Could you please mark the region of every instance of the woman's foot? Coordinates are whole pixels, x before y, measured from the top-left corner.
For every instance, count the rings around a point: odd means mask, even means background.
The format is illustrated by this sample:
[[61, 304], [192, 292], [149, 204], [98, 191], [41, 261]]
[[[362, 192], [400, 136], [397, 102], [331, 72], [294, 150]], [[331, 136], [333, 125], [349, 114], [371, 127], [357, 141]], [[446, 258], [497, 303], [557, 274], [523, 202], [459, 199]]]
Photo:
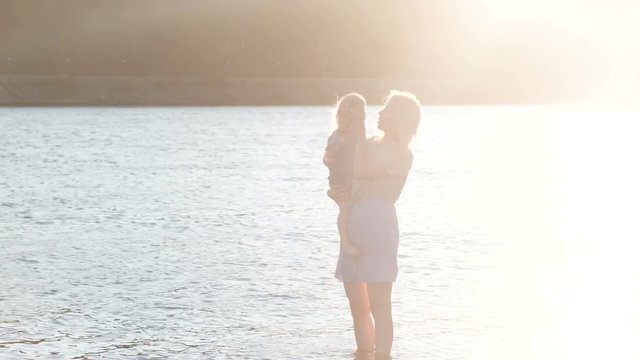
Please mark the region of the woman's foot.
[[369, 351], [355, 350], [353, 354], [353, 360], [374, 360], [374, 353], [373, 351]]
[[389, 353], [380, 353], [376, 352], [374, 356], [374, 359], [377, 360], [392, 360], [392, 359]]

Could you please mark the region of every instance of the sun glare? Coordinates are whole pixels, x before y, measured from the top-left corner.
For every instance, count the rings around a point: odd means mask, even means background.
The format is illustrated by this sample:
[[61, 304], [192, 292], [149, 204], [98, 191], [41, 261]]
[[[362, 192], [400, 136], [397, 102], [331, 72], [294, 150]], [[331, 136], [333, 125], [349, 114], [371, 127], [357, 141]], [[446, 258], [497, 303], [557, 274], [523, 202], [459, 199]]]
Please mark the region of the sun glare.
[[[482, 0], [481, 5], [483, 9], [495, 22], [514, 23], [520, 26], [524, 23], [537, 24], [547, 24], [563, 31], [588, 46], [591, 54], [584, 54], [583, 56], [602, 59], [607, 62], [608, 71], [600, 90], [594, 96], [596, 101], [606, 101], [623, 102], [630, 106], [634, 103], [635, 94], [639, 89], [637, 84], [640, 79], [640, 69], [637, 65], [640, 54], [640, 46], [636, 39], [636, 34], [640, 32], [638, 17], [640, 13], [640, 4], [636, 2], [615, 0], [611, 1], [563, 1], [541, 0], [520, 1], [502, 0]], [[506, 31], [504, 27], [500, 27], [500, 31]]]
[[629, 1], [554, 1], [550, 0], [522, 1], [498, 0], [482, 0], [482, 5], [491, 16], [498, 20], [513, 20], [532, 19], [547, 22], [562, 27], [576, 35], [593, 41], [601, 45], [616, 46], [623, 42], [632, 47], [639, 48], [633, 41], [638, 31], [637, 18], [640, 9], [640, 3]]
[[640, 9], [640, 5], [634, 2], [610, 1], [605, 2], [599, 1], [557, 1], [547, 0], [525, 1], [497, 0], [482, 0], [482, 6], [494, 19], [507, 21], [528, 19], [546, 22], [559, 26], [571, 32], [575, 35], [594, 41], [600, 45], [615, 46], [620, 42], [630, 42], [635, 35], [634, 28], [638, 28], [634, 19]]
[[[473, 160], [466, 165], [473, 179], [467, 191], [460, 191], [453, 195], [451, 201], [457, 204], [456, 217], [464, 222], [476, 221], [504, 232], [494, 236], [505, 238], [504, 245], [496, 260], [500, 273], [495, 298], [504, 305], [499, 320], [506, 330], [507, 349], [496, 347], [495, 358], [564, 360], [569, 359], [595, 360], [604, 358], [627, 359], [640, 359], [640, 312], [637, 305], [640, 301], [640, 267], [636, 261], [640, 250], [636, 217], [640, 200], [640, 172], [634, 165], [634, 154], [640, 152], [635, 136], [640, 129], [635, 112], [616, 112], [569, 109], [532, 108], [505, 114], [504, 120], [498, 121], [495, 117], [470, 131], [463, 141], [479, 151], [464, 155]], [[490, 144], [484, 141], [492, 136], [494, 140]]]
[[[640, 270], [637, 264], [637, 255], [640, 248], [636, 240], [638, 235], [632, 213], [637, 215], [637, 203], [640, 199], [640, 193], [637, 189], [640, 173], [628, 163], [639, 149], [634, 137], [638, 127], [633, 113], [580, 111], [562, 113], [555, 123], [557, 127], [551, 145], [554, 156], [550, 170], [554, 173], [548, 188], [556, 201], [550, 226], [553, 246], [548, 252], [562, 250], [556, 262], [544, 266], [549, 270], [540, 274], [540, 289], [544, 299], [540, 312], [551, 314], [556, 334], [543, 334], [547, 346], [554, 348], [559, 359], [638, 359], [640, 348], [637, 341], [640, 335], [640, 313], [636, 305], [640, 299], [640, 287], [637, 282]], [[606, 129], [600, 125], [603, 118], [611, 119]]]

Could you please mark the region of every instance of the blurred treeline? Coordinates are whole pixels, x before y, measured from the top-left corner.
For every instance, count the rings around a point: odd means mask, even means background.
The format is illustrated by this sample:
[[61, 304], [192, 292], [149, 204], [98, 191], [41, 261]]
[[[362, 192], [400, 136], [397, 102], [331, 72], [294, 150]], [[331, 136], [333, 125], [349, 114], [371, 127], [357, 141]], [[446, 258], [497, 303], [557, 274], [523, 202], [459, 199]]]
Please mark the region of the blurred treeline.
[[258, 0], [246, 1], [102, 0], [2, 0], [0, 4], [0, 40], [2, 44], [1, 72], [8, 73], [29, 73], [48, 74], [57, 73], [111, 75], [206, 75], [215, 76], [334, 77], [421, 76], [429, 66], [413, 60], [430, 58], [425, 54], [417, 54], [418, 49], [430, 43], [425, 38], [427, 19], [440, 17], [418, 2], [404, 3], [400, 6], [390, 1], [376, 3], [375, 7], [369, 6], [370, 1]]
[[[45, 74], [50, 75], [260, 77], [293, 78], [402, 78], [441, 79], [462, 84], [488, 82], [517, 84], [525, 81], [539, 87], [555, 87], [560, 79], [594, 83], [606, 72], [606, 59], [595, 53], [588, 43], [557, 27], [545, 23], [498, 22], [473, 1], [445, 0], [185, 0], [1, 0], [0, 5], [0, 74]], [[566, 76], [578, 73], [584, 76]]]

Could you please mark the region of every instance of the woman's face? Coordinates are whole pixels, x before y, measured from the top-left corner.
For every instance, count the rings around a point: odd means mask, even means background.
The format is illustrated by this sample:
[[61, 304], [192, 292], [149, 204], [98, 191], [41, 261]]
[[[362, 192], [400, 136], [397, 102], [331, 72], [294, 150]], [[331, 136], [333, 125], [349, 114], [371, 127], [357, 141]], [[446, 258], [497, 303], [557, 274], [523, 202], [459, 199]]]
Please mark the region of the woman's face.
[[394, 110], [393, 101], [387, 101], [384, 107], [378, 113], [378, 129], [386, 133], [391, 129], [391, 124], [393, 120], [393, 116]]

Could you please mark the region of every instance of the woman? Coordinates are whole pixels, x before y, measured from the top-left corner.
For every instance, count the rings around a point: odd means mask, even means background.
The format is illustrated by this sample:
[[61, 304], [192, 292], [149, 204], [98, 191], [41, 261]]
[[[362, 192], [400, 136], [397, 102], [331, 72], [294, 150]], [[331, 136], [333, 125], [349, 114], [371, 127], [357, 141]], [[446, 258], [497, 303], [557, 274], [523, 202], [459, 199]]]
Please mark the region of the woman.
[[376, 358], [389, 358], [393, 339], [393, 325], [391, 307], [391, 295], [392, 285], [397, 276], [397, 254], [399, 238], [398, 224], [394, 205], [404, 187], [413, 159], [410, 144], [416, 133], [421, 118], [420, 103], [414, 95], [406, 92], [392, 91], [385, 101], [384, 107], [378, 114], [378, 128], [385, 134], [378, 138], [366, 140], [362, 137], [357, 141], [354, 162], [354, 179], [351, 193], [345, 188], [337, 188], [329, 190], [328, 195], [336, 202], [344, 201], [350, 198], [352, 203], [349, 221], [351, 240], [358, 250], [358, 256], [350, 256], [341, 251], [336, 269], [335, 277], [343, 282], [345, 291], [349, 301], [353, 321], [358, 353], [370, 353], [374, 351]]

